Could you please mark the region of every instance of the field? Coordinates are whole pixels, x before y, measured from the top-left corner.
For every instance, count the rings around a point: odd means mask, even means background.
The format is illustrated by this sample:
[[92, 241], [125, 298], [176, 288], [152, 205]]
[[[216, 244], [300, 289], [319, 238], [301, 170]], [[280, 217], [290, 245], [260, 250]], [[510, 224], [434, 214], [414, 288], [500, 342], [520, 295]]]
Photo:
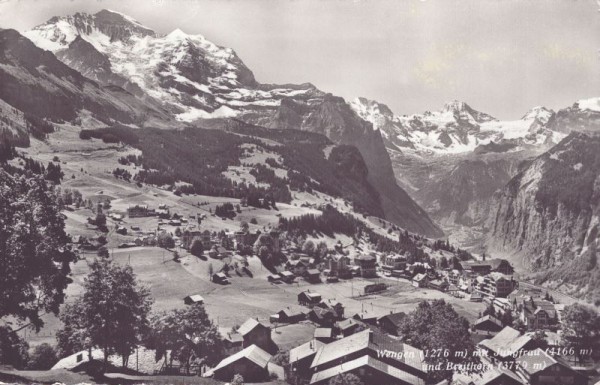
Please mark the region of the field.
[[[155, 247], [116, 248], [119, 243], [134, 241], [135, 236], [156, 231], [158, 227], [174, 234], [175, 226], [159, 225], [157, 217], [129, 218], [116, 222], [109, 218], [108, 248], [114, 261], [121, 264], [130, 264], [141, 282], [149, 287], [154, 300], [153, 311], [158, 312], [184, 306], [183, 297], [192, 294], [202, 294], [209, 315], [219, 327], [230, 328], [252, 317], [268, 322], [269, 316], [287, 307], [298, 308], [297, 295], [304, 290], [318, 291], [324, 299], [338, 300], [346, 306], [346, 316], [362, 313], [379, 316], [392, 312], [413, 310], [420, 301], [443, 298], [452, 303], [460, 314], [473, 321], [483, 309], [483, 305], [455, 298], [437, 291], [413, 288], [408, 281], [389, 278], [379, 278], [390, 285], [389, 290], [381, 294], [362, 297], [363, 287], [375, 280], [356, 279], [329, 284], [324, 283], [311, 285], [303, 281], [293, 284], [271, 284], [265, 279], [269, 273], [255, 256], [248, 259], [253, 278], [232, 274], [230, 285], [217, 285], [209, 280], [209, 265], [215, 272], [221, 267], [222, 261], [208, 258], [200, 259], [189, 255], [182, 249], [177, 249], [183, 258], [178, 262], [173, 261], [171, 252]], [[166, 204], [171, 213], [177, 213], [202, 230], [233, 232], [239, 230], [241, 221], [256, 219], [256, 224], [251, 224], [249, 229], [263, 231], [277, 226], [279, 217], [291, 217], [310, 213], [317, 214], [319, 205], [328, 202], [344, 212], [351, 212], [351, 208], [344, 200], [319, 193], [294, 192], [291, 204], [278, 203], [278, 210], [271, 210], [241, 207], [241, 212], [232, 220], [224, 220], [211, 214], [217, 205], [225, 202], [240, 203], [237, 199], [191, 195], [178, 196], [169, 191], [153, 186], [139, 186], [115, 178], [111, 173], [116, 167], [127, 168], [133, 175], [136, 171], [135, 166], [124, 166], [117, 163], [120, 157], [137, 152], [131, 148], [105, 144], [95, 139], [81, 141], [78, 137], [79, 128], [63, 125], [45, 142], [34, 140], [24, 153], [46, 164], [58, 155], [65, 178], [60, 188], [78, 189], [85, 198], [98, 202], [111, 200], [110, 212], [124, 213], [130, 205], [143, 204], [153, 208]], [[311, 339], [314, 326], [309, 324], [276, 327], [272, 337], [283, 348], [289, 348]], [[67, 232], [73, 235], [96, 236], [100, 234], [87, 224], [87, 218], [94, 215], [90, 209], [78, 209], [73, 211], [65, 211]], [[72, 274], [73, 283], [67, 289], [67, 303], [74, 301], [81, 292], [84, 279], [89, 269], [87, 264], [95, 258], [95, 252], [82, 253], [82, 260], [73, 265]], [[32, 345], [47, 342], [54, 343], [54, 335], [60, 326], [58, 318], [47, 314], [44, 318], [46, 325], [39, 333], [21, 332]], [[385, 235], [390, 225], [371, 218], [365, 223], [380, 234]], [[335, 238], [320, 237], [314, 240], [324, 241], [331, 247], [339, 240], [344, 246], [352, 244], [351, 238], [339, 236]], [[114, 233], [117, 224], [127, 227], [130, 233], [125, 236]], [[189, 216], [206, 215], [200, 224]]]
[[[208, 275], [208, 267], [211, 263], [216, 272], [222, 262], [210, 258], [205, 261], [190, 255], [185, 255], [180, 262], [174, 262], [169, 253], [160, 248], [140, 247], [128, 249], [116, 249], [111, 252], [116, 263], [130, 264], [141, 282], [149, 287], [154, 300], [153, 311], [162, 311], [185, 306], [182, 299], [189, 294], [201, 294], [205, 300], [205, 305], [209, 315], [219, 327], [228, 328], [241, 324], [250, 317], [257, 318], [268, 323], [269, 316], [287, 307], [294, 309], [306, 309], [297, 304], [297, 294], [307, 289], [318, 292], [323, 298], [343, 302], [347, 317], [358, 313], [379, 316], [392, 312], [413, 310], [420, 301], [442, 298], [451, 303], [459, 313], [472, 322], [484, 308], [483, 304], [455, 298], [439, 291], [415, 288], [406, 280], [393, 278], [365, 279], [357, 278], [336, 283], [309, 284], [303, 281], [292, 284], [271, 284], [266, 279], [268, 272], [256, 257], [249, 258], [250, 269], [255, 277], [239, 277], [232, 273], [231, 285], [220, 285], [210, 282]], [[308, 341], [312, 336], [313, 326], [295, 325], [274, 331], [274, 340], [286, 348]], [[67, 302], [73, 301], [82, 290], [83, 280], [88, 270], [87, 262], [92, 260], [93, 256], [88, 256], [74, 265], [72, 277], [74, 281], [67, 289]], [[45, 342], [53, 342], [53, 336], [60, 325], [56, 317], [46, 316], [46, 325], [39, 334], [27, 334], [27, 340], [33, 345]], [[364, 286], [378, 280], [391, 285], [387, 292], [376, 295], [362, 296]]]

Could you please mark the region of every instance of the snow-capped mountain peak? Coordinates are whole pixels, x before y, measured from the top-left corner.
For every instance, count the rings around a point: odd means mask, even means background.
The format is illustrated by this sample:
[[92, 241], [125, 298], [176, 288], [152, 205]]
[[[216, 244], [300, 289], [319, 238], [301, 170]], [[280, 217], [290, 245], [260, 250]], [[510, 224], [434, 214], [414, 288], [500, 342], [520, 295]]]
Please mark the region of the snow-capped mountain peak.
[[440, 111], [426, 112], [422, 114], [405, 115], [401, 116], [394, 115], [386, 105], [364, 98], [357, 98], [350, 105], [360, 117], [372, 123], [374, 128], [380, 130], [390, 150], [416, 151], [417, 153], [456, 154], [474, 151], [478, 146], [508, 141], [513, 142], [514, 146], [543, 144], [549, 142], [556, 143], [565, 136], [544, 127], [555, 113], [543, 107], [536, 107], [529, 111], [522, 119], [513, 121], [500, 121], [488, 114], [476, 110], [464, 102], [456, 100], [446, 103]]
[[541, 106], [536, 106], [529, 110], [521, 119], [524, 120], [528, 120], [535, 119], [544, 124], [546, 124], [550, 118], [554, 113], [554, 111], [545, 107]]

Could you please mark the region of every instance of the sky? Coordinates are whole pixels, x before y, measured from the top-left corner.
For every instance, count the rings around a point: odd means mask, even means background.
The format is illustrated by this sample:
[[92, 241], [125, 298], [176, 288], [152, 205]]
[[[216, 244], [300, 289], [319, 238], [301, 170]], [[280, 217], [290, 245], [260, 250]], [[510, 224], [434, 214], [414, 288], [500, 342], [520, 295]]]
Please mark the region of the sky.
[[600, 95], [600, 0], [178, 0], [45, 0], [0, 0], [0, 28], [13, 28], [23, 32], [54, 17], [83, 11], [93, 13], [105, 8], [125, 13], [159, 33], [167, 33], [178, 28], [189, 34], [200, 34], [220, 45], [233, 48], [262, 83], [297, 83], [310, 82], [325, 91], [351, 99], [360, 96], [386, 103], [397, 115], [418, 113], [440, 109], [446, 101], [463, 100], [474, 108], [502, 119], [518, 119], [532, 107], [541, 105], [556, 109], [572, 105], [575, 101]]

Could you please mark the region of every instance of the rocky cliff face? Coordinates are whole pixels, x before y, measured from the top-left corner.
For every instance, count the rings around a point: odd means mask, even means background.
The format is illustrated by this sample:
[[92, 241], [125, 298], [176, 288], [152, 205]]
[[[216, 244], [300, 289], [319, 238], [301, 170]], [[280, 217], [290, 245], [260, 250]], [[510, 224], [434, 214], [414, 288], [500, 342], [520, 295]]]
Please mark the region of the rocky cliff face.
[[139, 121], [142, 116], [168, 120], [162, 111], [149, 107], [119, 87], [103, 87], [85, 77], [60, 61], [50, 52], [38, 48], [29, 40], [14, 30], [0, 30], [0, 98], [22, 112], [55, 120], [74, 120], [80, 111], [87, 110], [99, 119], [108, 122], [118, 121], [128, 123]]
[[[507, 251], [522, 256], [526, 266], [533, 270], [548, 269], [550, 276], [553, 271], [570, 266], [578, 270], [583, 269], [590, 272], [596, 269], [595, 262], [590, 264], [589, 253], [594, 252], [599, 243], [598, 238], [600, 222], [600, 135], [573, 132], [549, 151], [538, 157], [525, 169], [516, 176], [496, 195], [488, 224], [490, 231], [489, 246], [493, 249]], [[584, 296], [589, 290], [577, 284], [573, 289]], [[566, 283], [574, 284], [565, 278]]]
[[410, 231], [438, 238], [444, 234], [405, 191], [397, 185], [389, 157], [380, 133], [355, 113], [343, 99], [321, 91], [311, 84], [291, 85], [259, 84], [254, 76], [232, 49], [218, 46], [200, 35], [189, 35], [178, 29], [166, 35], [159, 35], [125, 15], [106, 10], [94, 15], [82, 14], [55, 18], [25, 33], [39, 47], [52, 51], [64, 62], [103, 84], [115, 84], [121, 87], [137, 86], [145, 98], [132, 89], [141, 100], [159, 100], [178, 122], [195, 124], [208, 119], [234, 118], [248, 123], [271, 128], [287, 128], [311, 131], [325, 135], [336, 143], [357, 146], [368, 168], [368, 181], [378, 192], [385, 218]]

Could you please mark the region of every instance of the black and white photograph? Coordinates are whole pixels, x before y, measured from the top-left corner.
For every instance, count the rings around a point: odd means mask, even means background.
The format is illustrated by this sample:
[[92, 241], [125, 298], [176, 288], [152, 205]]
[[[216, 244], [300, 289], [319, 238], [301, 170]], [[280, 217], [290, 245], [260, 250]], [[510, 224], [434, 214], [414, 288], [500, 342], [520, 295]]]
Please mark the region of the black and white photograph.
[[600, 0], [0, 0], [0, 384], [92, 385], [600, 385], [600, 141]]

